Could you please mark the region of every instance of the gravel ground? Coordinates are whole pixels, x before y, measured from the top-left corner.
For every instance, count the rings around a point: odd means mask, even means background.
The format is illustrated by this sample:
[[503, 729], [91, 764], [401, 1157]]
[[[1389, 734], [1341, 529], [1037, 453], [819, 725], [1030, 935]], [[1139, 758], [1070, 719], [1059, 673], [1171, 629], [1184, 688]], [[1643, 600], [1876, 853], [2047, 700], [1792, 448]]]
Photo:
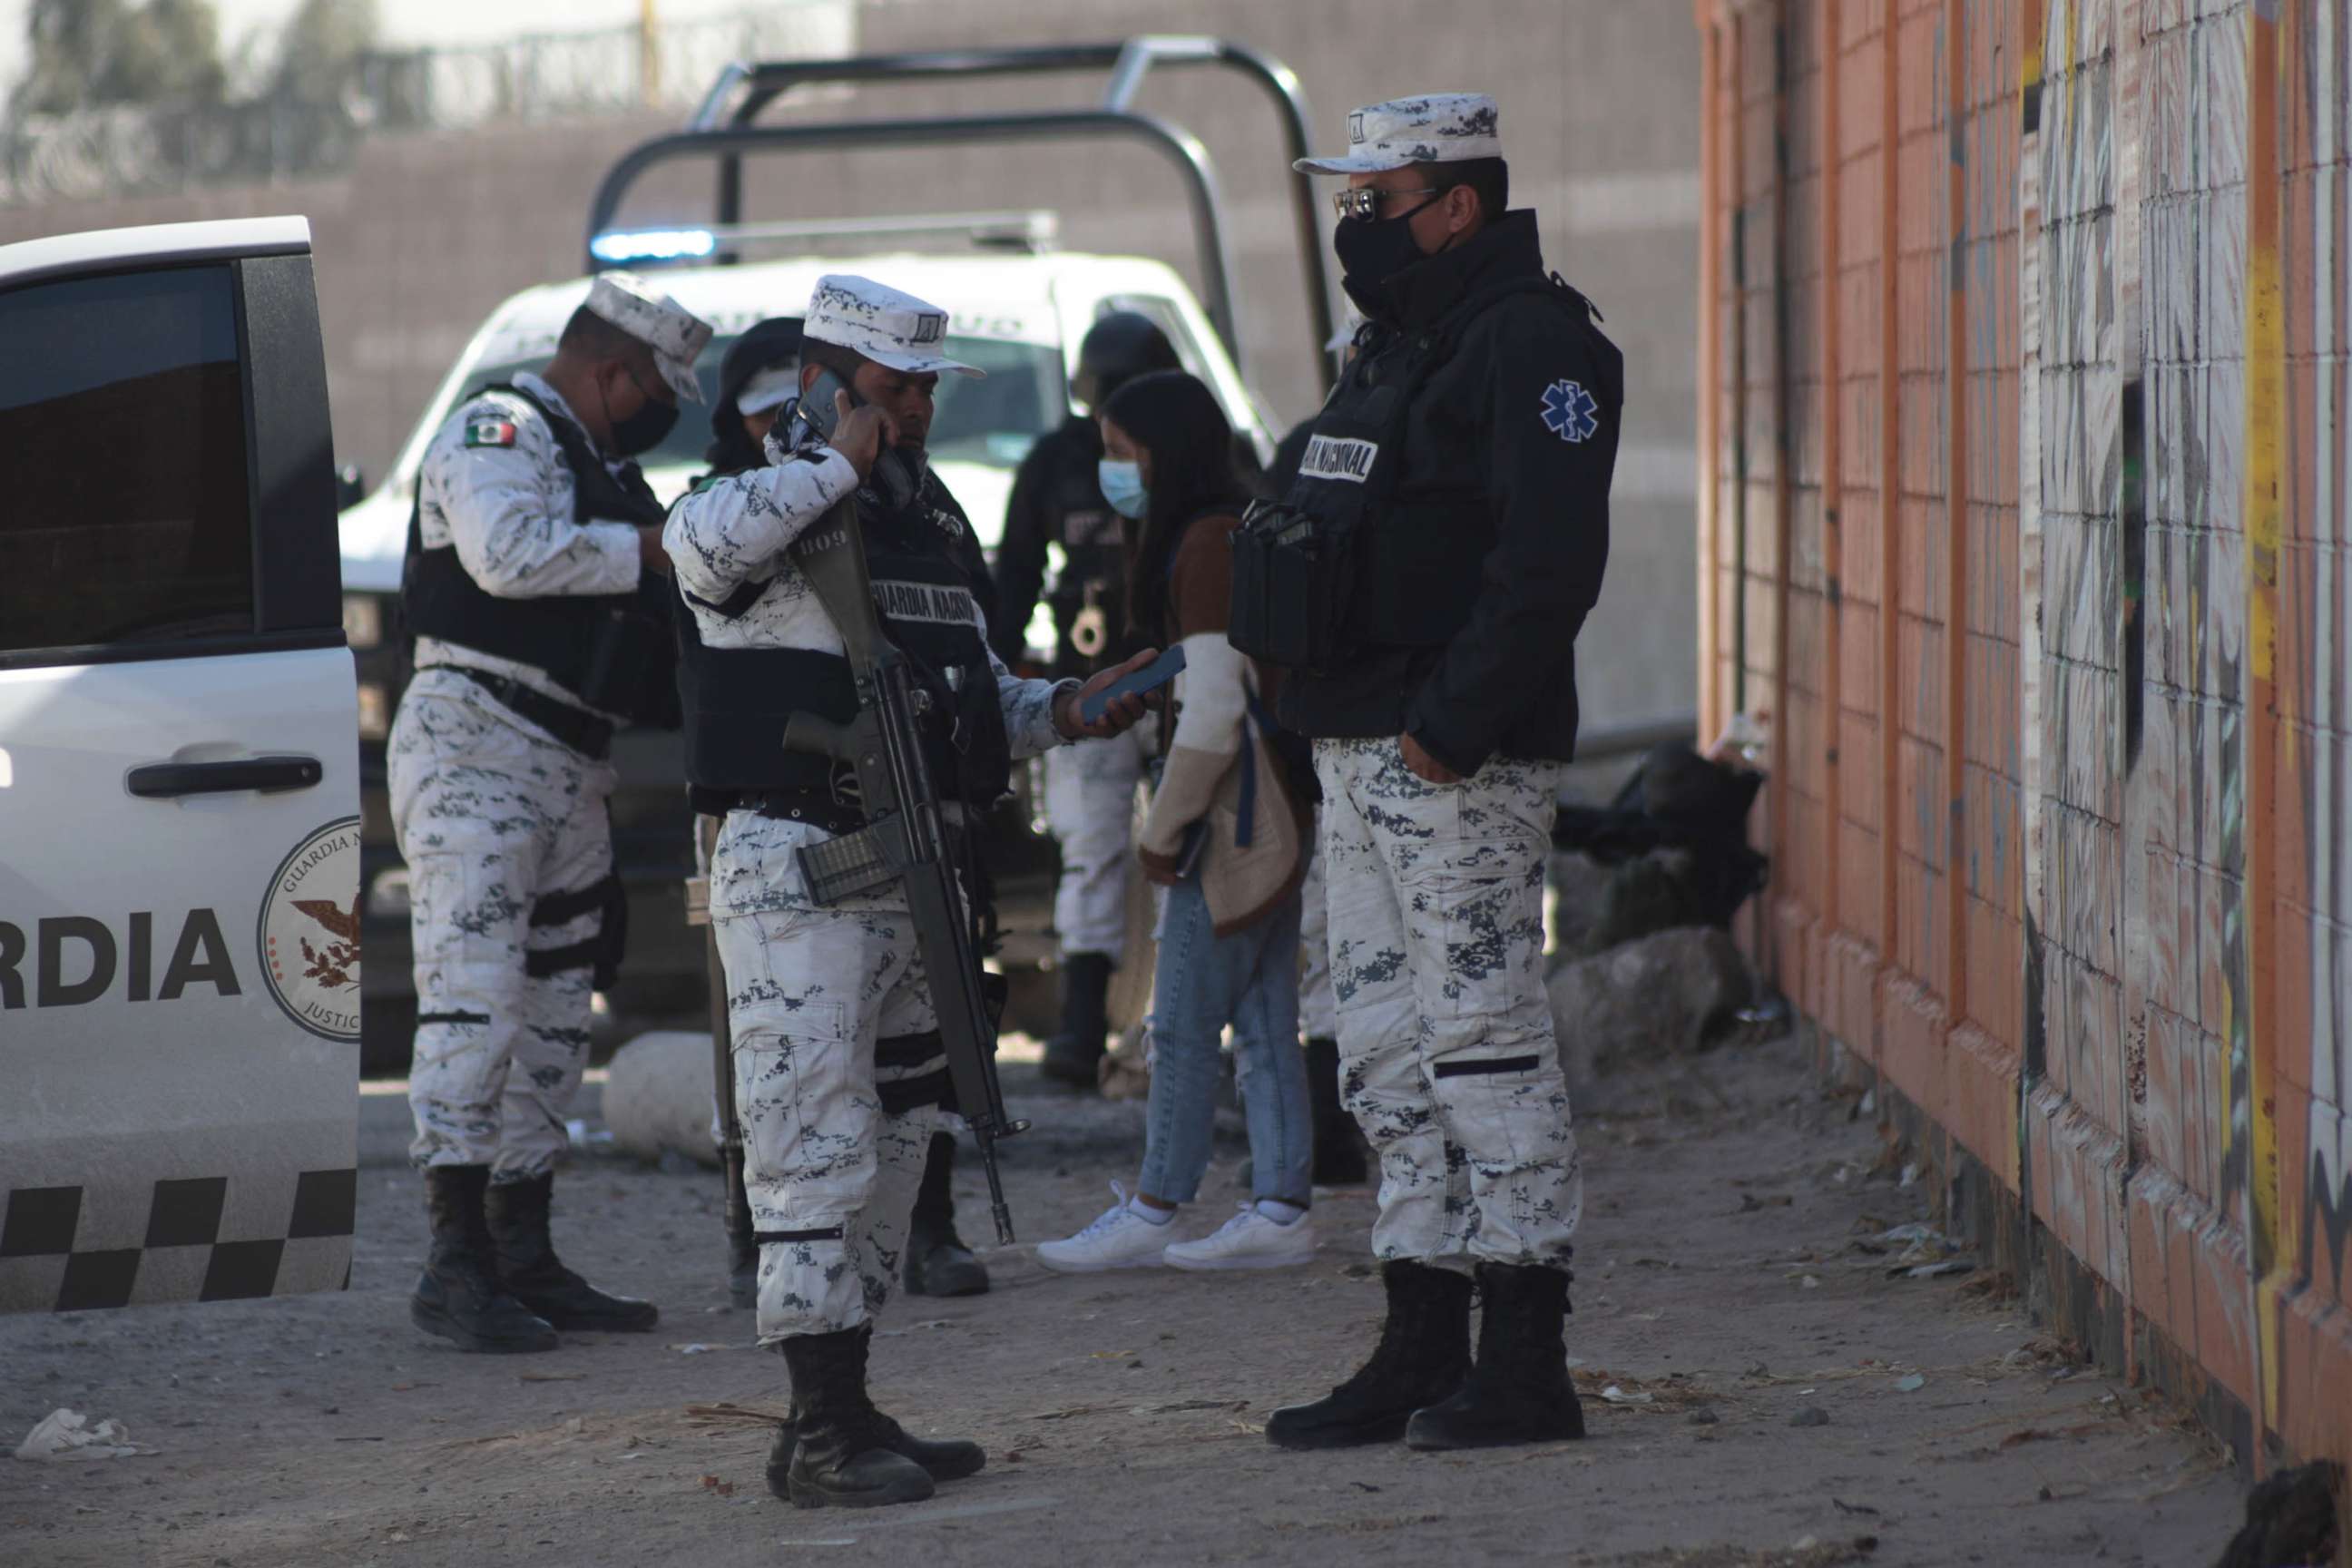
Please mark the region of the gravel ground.
[[[1447, 1457], [1389, 1447], [1309, 1456], [1270, 1449], [1260, 1432], [1268, 1412], [1342, 1378], [1370, 1344], [1381, 1295], [1365, 1251], [1370, 1194], [1340, 1190], [1318, 1200], [1319, 1255], [1306, 1268], [1246, 1275], [1049, 1275], [1028, 1247], [1085, 1223], [1140, 1156], [1140, 1106], [1057, 1096], [1021, 1060], [1005, 1072], [1014, 1111], [1038, 1127], [1005, 1148], [1021, 1247], [984, 1249], [998, 1287], [980, 1300], [894, 1301], [874, 1349], [877, 1397], [916, 1430], [982, 1440], [989, 1468], [920, 1506], [866, 1512], [793, 1510], [765, 1493], [763, 1413], [787, 1403], [782, 1363], [751, 1348], [751, 1317], [724, 1306], [715, 1175], [585, 1157], [559, 1181], [558, 1241], [600, 1284], [661, 1301], [665, 1321], [650, 1336], [571, 1336], [551, 1354], [469, 1358], [411, 1329], [404, 1303], [425, 1238], [396, 1085], [364, 1095], [358, 1240], [349, 1293], [277, 1301], [0, 1320], [0, 1426], [11, 1444], [58, 1405], [121, 1421], [152, 1455], [78, 1464], [0, 1463], [0, 1564], [219, 1567], [860, 1563], [2211, 1563], [2231, 1530], [2242, 1492], [2223, 1461], [2171, 1407], [2078, 1366], [2031, 1325], [2003, 1281], [1974, 1271], [1918, 1279], [1889, 1270], [1941, 1255], [1885, 1233], [1925, 1217], [1923, 1194], [1884, 1170], [1870, 1118], [1813, 1085], [1786, 1042], [1619, 1077], [1584, 1098], [1588, 1204], [1569, 1340], [1592, 1434], [1580, 1444]], [[1214, 1227], [1245, 1152], [1228, 1116], [1208, 1201], [1178, 1221], [1184, 1235]], [[974, 1173], [960, 1181], [971, 1238], [987, 1229]]]

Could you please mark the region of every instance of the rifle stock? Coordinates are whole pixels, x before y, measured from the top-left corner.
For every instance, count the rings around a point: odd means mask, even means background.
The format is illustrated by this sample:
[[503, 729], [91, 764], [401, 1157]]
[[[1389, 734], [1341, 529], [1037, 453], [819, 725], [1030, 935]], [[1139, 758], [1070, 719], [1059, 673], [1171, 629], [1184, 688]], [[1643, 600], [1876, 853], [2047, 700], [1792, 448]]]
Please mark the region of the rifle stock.
[[801, 866], [810, 889], [856, 885], [858, 878], [843, 875], [840, 861], [854, 858], [868, 868], [863, 886], [894, 879], [902, 889], [925, 970], [959, 1110], [972, 1131], [989, 1185], [993, 1222], [1001, 1244], [1014, 1239], [994, 1149], [996, 1139], [1026, 1130], [1006, 1113], [994, 1061], [996, 1029], [939, 796], [925, 757], [918, 720], [928, 700], [908, 661], [882, 630], [853, 498], [836, 506], [796, 542], [789, 552], [842, 636], [854, 675], [860, 711], [845, 725], [812, 715], [796, 715], [787, 723], [785, 747], [830, 757], [854, 769], [867, 825], [859, 834], [802, 850]]

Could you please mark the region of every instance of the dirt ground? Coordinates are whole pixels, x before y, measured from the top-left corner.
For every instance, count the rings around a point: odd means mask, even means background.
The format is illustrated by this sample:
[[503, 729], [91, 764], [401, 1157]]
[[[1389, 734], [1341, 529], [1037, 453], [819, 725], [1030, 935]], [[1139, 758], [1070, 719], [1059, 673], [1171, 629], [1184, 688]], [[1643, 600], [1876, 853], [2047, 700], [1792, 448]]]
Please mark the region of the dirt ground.
[[[152, 1456], [75, 1464], [0, 1463], [0, 1562], [10, 1568], [611, 1564], [1255, 1563], [2210, 1563], [2233, 1528], [2242, 1492], [2221, 1458], [2170, 1407], [2071, 1363], [1995, 1280], [1975, 1272], [1890, 1278], [1936, 1252], [1875, 1237], [1926, 1215], [1923, 1193], [1884, 1170], [1869, 1118], [1815, 1087], [1784, 1042], [1609, 1081], [1582, 1099], [1589, 1195], [1569, 1341], [1592, 1435], [1578, 1444], [1447, 1457], [1385, 1447], [1323, 1455], [1272, 1450], [1259, 1430], [1274, 1406], [1319, 1394], [1368, 1350], [1381, 1299], [1365, 1252], [1370, 1194], [1335, 1192], [1318, 1201], [1319, 1256], [1308, 1268], [1259, 1274], [1051, 1276], [1027, 1249], [1092, 1217], [1139, 1156], [1139, 1107], [1055, 1096], [1022, 1063], [1006, 1069], [1014, 1109], [1038, 1128], [1005, 1149], [1021, 1247], [986, 1251], [998, 1284], [984, 1299], [894, 1301], [874, 1350], [878, 1398], [916, 1430], [983, 1441], [989, 1468], [919, 1506], [866, 1512], [793, 1510], [764, 1490], [765, 1412], [787, 1402], [782, 1363], [752, 1349], [751, 1316], [724, 1307], [715, 1175], [599, 1158], [579, 1161], [559, 1184], [559, 1243], [598, 1282], [661, 1301], [665, 1321], [649, 1336], [573, 1337], [540, 1357], [467, 1357], [412, 1330], [404, 1304], [425, 1240], [420, 1201], [397, 1156], [403, 1105], [394, 1090], [365, 1097], [357, 1253], [349, 1294], [258, 1303], [0, 1320], [0, 1450], [58, 1405], [121, 1421]], [[1244, 1150], [1229, 1117], [1210, 1198], [1178, 1222], [1192, 1235], [1220, 1223]], [[970, 1170], [960, 1184], [971, 1239], [986, 1227]]]

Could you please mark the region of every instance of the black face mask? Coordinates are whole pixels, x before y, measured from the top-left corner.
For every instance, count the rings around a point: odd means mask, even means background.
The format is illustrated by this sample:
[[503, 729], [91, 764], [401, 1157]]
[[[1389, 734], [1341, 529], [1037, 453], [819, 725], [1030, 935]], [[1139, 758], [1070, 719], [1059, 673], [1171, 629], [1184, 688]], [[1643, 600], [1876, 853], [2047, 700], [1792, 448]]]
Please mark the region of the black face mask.
[[1384, 220], [1343, 219], [1335, 226], [1334, 246], [1344, 272], [1343, 283], [1352, 299], [1370, 314], [1381, 286], [1395, 274], [1425, 258], [1410, 227], [1411, 219], [1444, 197], [1435, 195], [1404, 214]]
[[599, 384], [600, 400], [604, 403], [612, 453], [617, 457], [631, 458], [656, 447], [673, 429], [681, 414], [676, 403], [663, 404], [647, 394], [632, 371], [627, 373], [643, 400], [640, 409], [625, 420], [614, 421], [609, 413], [609, 397]]
[[638, 411], [625, 419], [612, 424], [610, 431], [613, 450], [616, 456], [633, 457], [656, 447], [672, 430], [681, 415], [677, 405], [647, 399]]

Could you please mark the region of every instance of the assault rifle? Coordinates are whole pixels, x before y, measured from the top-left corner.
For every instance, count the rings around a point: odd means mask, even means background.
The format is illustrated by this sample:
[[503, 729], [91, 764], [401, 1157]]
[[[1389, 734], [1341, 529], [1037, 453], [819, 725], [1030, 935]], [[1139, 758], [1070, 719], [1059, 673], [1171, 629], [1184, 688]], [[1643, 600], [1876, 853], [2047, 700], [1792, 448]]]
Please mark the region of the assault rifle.
[[789, 552], [842, 636], [858, 698], [858, 715], [845, 725], [801, 713], [789, 719], [783, 740], [784, 749], [832, 758], [855, 771], [866, 827], [800, 850], [799, 863], [813, 900], [823, 907], [897, 883], [903, 889], [939, 1024], [958, 1108], [973, 1134], [987, 1178], [996, 1233], [1003, 1245], [1014, 1240], [995, 1154], [995, 1141], [1028, 1129], [1007, 1116], [995, 1065], [996, 1012], [990, 1003], [937, 788], [926, 761], [919, 722], [932, 702], [907, 656], [885, 637], [873, 592], [854, 496], [831, 510], [795, 542]]

